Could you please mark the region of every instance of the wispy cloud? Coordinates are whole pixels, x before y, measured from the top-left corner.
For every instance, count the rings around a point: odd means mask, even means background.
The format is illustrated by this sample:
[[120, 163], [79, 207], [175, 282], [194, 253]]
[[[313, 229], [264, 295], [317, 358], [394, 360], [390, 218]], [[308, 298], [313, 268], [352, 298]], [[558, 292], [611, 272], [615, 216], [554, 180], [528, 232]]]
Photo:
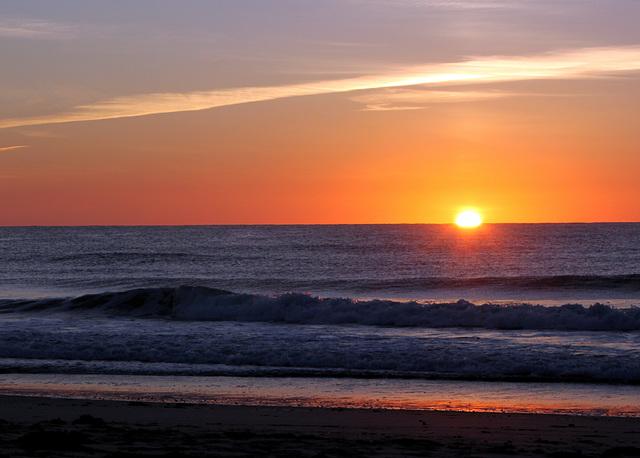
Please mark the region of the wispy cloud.
[[201, 110], [225, 106], [293, 97], [420, 85], [436, 87], [440, 85], [499, 82], [538, 79], [588, 78], [640, 70], [640, 46], [628, 47], [591, 48], [522, 57], [483, 57], [455, 63], [433, 64], [400, 68], [378, 74], [354, 78], [289, 85], [262, 87], [253, 87], [181, 93], [156, 93], [119, 97], [92, 104], [78, 106], [70, 111], [48, 116], [0, 120], [0, 128], [34, 125], [99, 120]]
[[13, 150], [17, 149], [26, 148], [29, 146], [27, 145], [18, 145], [16, 146], [0, 147], [0, 152]]
[[23, 18], [5, 18], [0, 20], [0, 36], [17, 38], [40, 39], [64, 39], [73, 37], [74, 33], [75, 27], [68, 25], [35, 19]]
[[510, 93], [495, 91], [450, 91], [394, 88], [351, 97], [351, 100], [364, 104], [367, 110], [374, 111], [405, 110], [422, 109], [428, 104], [436, 103], [469, 102], [484, 100], [492, 98], [503, 97], [511, 95]]
[[[377, 0], [378, 3], [382, 3], [389, 6], [398, 7], [429, 8], [451, 9], [455, 10], [480, 9], [493, 9], [497, 8], [504, 9], [510, 9], [518, 7], [522, 1], [510, 0], [462, 0], [458, 1], [436, 0]], [[364, 0], [355, 0], [355, 1], [364, 3]], [[371, 0], [366, 0], [366, 3], [371, 3]]]

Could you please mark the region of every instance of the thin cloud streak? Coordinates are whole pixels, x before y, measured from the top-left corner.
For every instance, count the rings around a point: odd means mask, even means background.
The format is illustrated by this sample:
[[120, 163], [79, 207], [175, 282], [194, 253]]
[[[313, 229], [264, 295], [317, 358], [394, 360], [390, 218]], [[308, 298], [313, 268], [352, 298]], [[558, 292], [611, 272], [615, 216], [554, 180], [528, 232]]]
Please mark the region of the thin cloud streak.
[[14, 18], [7, 18], [0, 21], [0, 36], [16, 38], [37, 39], [64, 39], [73, 37], [75, 27], [36, 19]]
[[160, 93], [118, 97], [98, 103], [79, 106], [70, 111], [50, 116], [0, 120], [0, 128], [46, 124], [101, 120], [190, 111], [196, 111], [225, 106], [295, 97], [419, 85], [430, 86], [457, 83], [484, 83], [539, 79], [588, 78], [629, 71], [640, 70], [640, 46], [611, 48], [591, 48], [525, 57], [484, 57], [456, 63], [406, 67], [395, 71], [377, 75], [330, 81], [266, 87], [254, 87], [182, 93]]
[[[376, 2], [393, 7], [416, 8], [433, 8], [455, 10], [499, 9], [512, 9], [520, 7], [522, 2], [516, 2], [515, 0], [503, 1], [472, 0], [460, 1], [417, 0], [379, 0]], [[360, 0], [356, 3], [366, 3], [371, 4], [370, 0], [364, 1]]]
[[374, 93], [350, 97], [353, 101], [365, 104], [368, 111], [386, 111], [407, 110], [424, 109], [426, 104], [439, 103], [466, 102], [472, 102], [513, 95], [512, 93], [491, 91], [479, 92], [481, 91], [462, 91], [458, 92], [452, 91], [426, 90], [398, 89], [389, 89]]
[[26, 148], [29, 146], [27, 145], [18, 145], [16, 146], [0, 147], [0, 152], [8, 151], [18, 149]]

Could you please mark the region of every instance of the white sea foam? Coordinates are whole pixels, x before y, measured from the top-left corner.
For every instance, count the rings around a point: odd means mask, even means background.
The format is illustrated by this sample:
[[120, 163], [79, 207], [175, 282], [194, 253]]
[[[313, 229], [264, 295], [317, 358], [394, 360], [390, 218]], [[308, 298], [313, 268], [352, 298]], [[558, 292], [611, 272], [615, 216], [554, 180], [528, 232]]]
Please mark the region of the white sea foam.
[[637, 333], [579, 331], [491, 331], [484, 329], [439, 329], [272, 323], [185, 321], [154, 319], [111, 318], [62, 314], [31, 315], [5, 321], [0, 333], [0, 371], [19, 373], [91, 373], [114, 374], [203, 375], [400, 378], [563, 382], [567, 381], [640, 384], [640, 343]]

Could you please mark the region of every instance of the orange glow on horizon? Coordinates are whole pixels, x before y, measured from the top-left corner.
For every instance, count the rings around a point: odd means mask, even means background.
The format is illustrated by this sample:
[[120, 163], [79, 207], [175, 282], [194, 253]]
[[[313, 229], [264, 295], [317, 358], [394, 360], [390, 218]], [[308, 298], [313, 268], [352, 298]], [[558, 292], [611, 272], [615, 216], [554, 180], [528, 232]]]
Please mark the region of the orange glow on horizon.
[[[148, 16], [145, 2], [115, 4], [106, 16], [99, 7], [34, 9], [29, 2], [13, 2], [0, 20], [3, 53], [0, 92], [0, 226], [312, 224], [445, 224], [455, 227], [455, 216], [464, 210], [477, 210], [484, 221], [478, 230], [457, 230], [470, 238], [500, 223], [565, 223], [640, 222], [640, 128], [640, 36], [635, 19], [640, 14], [640, 2], [617, 2], [614, 8], [594, 8], [590, 2], [564, 2], [556, 20], [548, 22], [548, 11], [532, 2], [514, 9], [510, 2], [491, 2], [491, 8], [478, 8], [476, 2], [377, 2], [373, 9], [364, 2], [331, 2], [330, 14], [318, 15], [316, 3], [254, 2], [267, 19], [255, 21], [257, 10], [241, 2], [191, 2], [187, 8], [171, 0], [153, 3], [158, 13]], [[540, 41], [540, 25], [545, 23], [545, 39]], [[65, 52], [50, 52], [63, 43]]]
[[[218, 110], [87, 123], [72, 123], [50, 127], [51, 134], [6, 140], [4, 144], [24, 147], [3, 150], [0, 189], [4, 206], [0, 225], [78, 225], [303, 224], [450, 223], [462, 204], [482, 209], [482, 218], [493, 223], [526, 223], [640, 221], [640, 187], [636, 184], [640, 157], [635, 152], [634, 135], [639, 138], [634, 124], [614, 124], [612, 111], [601, 108], [598, 97], [579, 114], [567, 109], [552, 110], [555, 99], [538, 99], [523, 112], [521, 100], [498, 98], [472, 104], [441, 104], [426, 110], [356, 111], [333, 96], [308, 100], [301, 98], [235, 106]], [[609, 129], [618, 135], [610, 141], [596, 136]], [[604, 148], [618, 153], [603, 157]], [[246, 135], [245, 126], [250, 126], [252, 135]]]

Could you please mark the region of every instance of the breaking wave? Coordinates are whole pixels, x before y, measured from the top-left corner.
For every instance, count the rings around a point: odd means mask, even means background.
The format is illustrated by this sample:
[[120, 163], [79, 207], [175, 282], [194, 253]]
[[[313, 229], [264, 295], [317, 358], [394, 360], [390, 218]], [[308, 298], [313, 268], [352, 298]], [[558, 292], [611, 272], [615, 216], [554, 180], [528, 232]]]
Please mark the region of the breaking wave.
[[567, 304], [560, 306], [547, 306], [528, 304], [501, 305], [488, 303], [479, 305], [463, 300], [452, 303], [435, 303], [401, 302], [386, 300], [358, 301], [346, 298], [322, 298], [300, 293], [289, 293], [277, 296], [232, 293], [228, 291], [202, 287], [181, 286], [176, 288], [137, 289], [121, 292], [86, 295], [73, 298], [52, 298], [28, 300], [0, 300], [0, 313], [26, 313], [30, 312], [51, 313], [96, 313], [108, 316], [125, 316], [135, 318], [158, 318], [187, 321], [222, 321], [306, 324], [329, 324], [437, 328], [455, 327], [497, 329], [618, 331], [640, 331], [640, 308], [617, 309], [598, 303], [586, 307], [580, 304]]

